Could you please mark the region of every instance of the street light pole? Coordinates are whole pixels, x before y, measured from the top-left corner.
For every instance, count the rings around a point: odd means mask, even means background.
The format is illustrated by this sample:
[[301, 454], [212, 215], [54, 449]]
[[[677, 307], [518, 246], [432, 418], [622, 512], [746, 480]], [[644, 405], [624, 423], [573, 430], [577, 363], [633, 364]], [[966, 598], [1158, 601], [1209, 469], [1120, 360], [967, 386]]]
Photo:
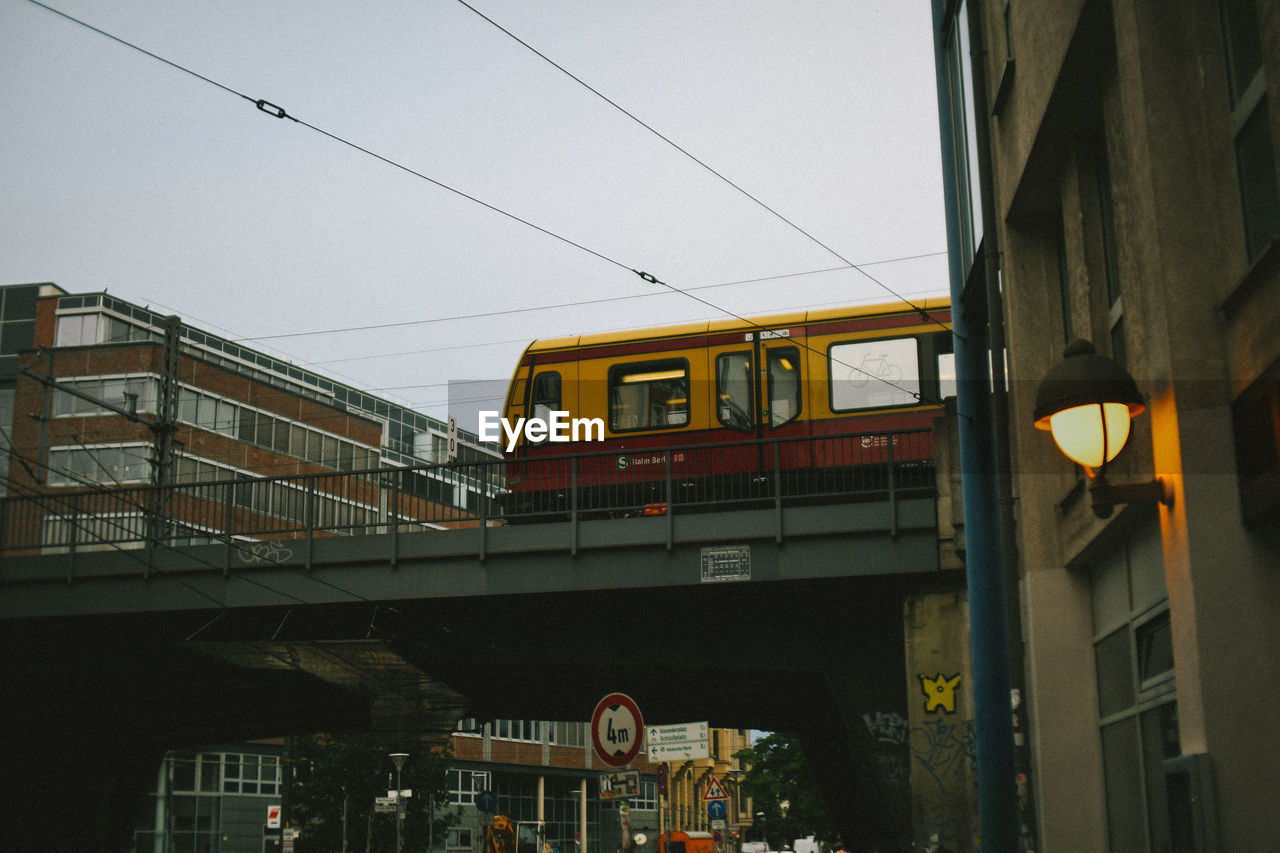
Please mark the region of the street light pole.
[[389, 755], [395, 765], [396, 771], [396, 849], [397, 853], [402, 853], [403, 847], [402, 825], [405, 818], [403, 802], [403, 790], [401, 780], [401, 773], [403, 766], [409, 755], [405, 753], [393, 753]]

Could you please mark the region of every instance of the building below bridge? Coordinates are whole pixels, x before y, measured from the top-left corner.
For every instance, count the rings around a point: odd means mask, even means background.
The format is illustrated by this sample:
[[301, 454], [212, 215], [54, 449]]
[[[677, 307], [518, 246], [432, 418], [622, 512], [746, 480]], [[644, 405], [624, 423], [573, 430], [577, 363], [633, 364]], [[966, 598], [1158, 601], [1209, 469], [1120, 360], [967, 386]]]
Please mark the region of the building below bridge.
[[[752, 828], [752, 803], [736, 789], [742, 767], [733, 754], [749, 745], [749, 731], [710, 728], [709, 758], [671, 763], [667, 797], [658, 795], [658, 765], [642, 755], [628, 767], [640, 775], [639, 795], [625, 800], [601, 796], [601, 776], [614, 771], [593, 754], [587, 724], [526, 720], [462, 721], [450, 742], [451, 766], [447, 775], [447, 802], [429, 802], [421, 796], [406, 801], [418, 809], [433, 808], [440, 820], [453, 813], [435, 848], [446, 853], [483, 853], [483, 826], [495, 813], [507, 816], [516, 826], [521, 850], [537, 851], [541, 842], [554, 853], [605, 853], [627, 847], [635, 853], [657, 853], [660, 803], [663, 828], [721, 833], [723, 851], [735, 853]], [[139, 817], [133, 840], [132, 852], [217, 850], [221, 853], [271, 853], [280, 849], [285, 827], [305, 833], [308, 827], [288, 820], [289, 781], [294, 771], [282, 739], [170, 751], [164, 758], [144, 814]], [[365, 840], [377, 833], [384, 836], [395, 815], [375, 812], [373, 803], [349, 803], [348, 833], [353, 851], [365, 850]], [[703, 798], [714, 777], [728, 795], [724, 827], [714, 826]]]

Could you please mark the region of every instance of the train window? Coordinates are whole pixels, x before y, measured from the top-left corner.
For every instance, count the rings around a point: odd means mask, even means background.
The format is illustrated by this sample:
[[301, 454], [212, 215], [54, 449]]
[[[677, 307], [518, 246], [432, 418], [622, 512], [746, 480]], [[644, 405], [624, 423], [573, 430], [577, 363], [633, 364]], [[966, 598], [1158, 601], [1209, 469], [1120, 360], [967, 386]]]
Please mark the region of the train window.
[[616, 432], [647, 429], [663, 429], [684, 427], [690, 422], [689, 405], [690, 390], [688, 362], [682, 359], [614, 365], [609, 371], [610, 430]]
[[847, 342], [833, 345], [828, 350], [831, 405], [833, 412], [910, 405], [917, 402], [920, 385], [918, 352], [916, 338], [898, 338], [870, 341]]
[[778, 427], [799, 417], [801, 406], [801, 383], [799, 351], [795, 348], [789, 347], [782, 349], [769, 349], [767, 357], [767, 369], [770, 423], [771, 427]]
[[955, 361], [955, 353], [940, 353], [937, 357], [937, 364], [939, 384], [939, 400], [955, 396], [957, 392], [957, 385]]
[[562, 411], [561, 400], [561, 378], [559, 372], [547, 371], [538, 374], [533, 381], [532, 388], [531, 402], [532, 416], [547, 419], [552, 411]]
[[753, 378], [751, 353], [746, 351], [720, 354], [716, 360], [716, 370], [717, 416], [720, 423], [732, 429], [749, 432], [754, 428]]

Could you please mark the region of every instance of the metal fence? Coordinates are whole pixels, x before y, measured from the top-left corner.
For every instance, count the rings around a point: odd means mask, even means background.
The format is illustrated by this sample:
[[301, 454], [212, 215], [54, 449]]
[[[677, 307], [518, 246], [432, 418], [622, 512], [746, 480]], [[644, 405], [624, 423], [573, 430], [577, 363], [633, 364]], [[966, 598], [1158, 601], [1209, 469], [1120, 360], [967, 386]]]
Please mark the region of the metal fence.
[[702, 512], [795, 503], [883, 500], [934, 493], [933, 431], [917, 430], [589, 453], [321, 474], [228, 479], [157, 486], [51, 490], [0, 499], [0, 554], [32, 554], [236, 541], [267, 542], [321, 536], [346, 536], [553, 521]]

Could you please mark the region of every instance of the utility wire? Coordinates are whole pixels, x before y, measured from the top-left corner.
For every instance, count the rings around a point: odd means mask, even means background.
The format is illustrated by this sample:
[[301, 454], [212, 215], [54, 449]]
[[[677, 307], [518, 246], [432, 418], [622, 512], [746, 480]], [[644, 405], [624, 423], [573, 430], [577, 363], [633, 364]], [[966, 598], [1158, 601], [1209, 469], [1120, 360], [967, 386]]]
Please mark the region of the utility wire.
[[[649, 292], [643, 293], [583, 300], [446, 317], [320, 330], [239, 338], [231, 339], [238, 343], [395, 328], [474, 319], [488, 319], [501, 316], [506, 316], [648, 298], [665, 295], [661, 293]], [[843, 271], [847, 269], [858, 269], [855, 265], [847, 263], [841, 266], [684, 288], [676, 292], [687, 297], [693, 291], [714, 289]], [[946, 254], [944, 251], [871, 262], [863, 265], [882, 264], [921, 259]], [[911, 303], [900, 297], [900, 301]]]
[[[672, 140], [533, 46], [464, 0], [456, 1], [565, 75], [696, 164], [710, 173], [785, 224], [823, 249], [849, 267], [857, 271], [900, 301], [906, 303], [927, 319], [933, 319], [926, 310], [916, 305], [870, 274], [860, 266], [851, 262], [838, 252], [812, 234]], [[948, 329], [947, 325], [935, 320]]]
[[[285, 108], [261, 98], [256, 99], [251, 96], [150, 51], [37, 0], [27, 1], [81, 26], [254, 104], [260, 111], [280, 119], [288, 119], [310, 130], [456, 195], [624, 270], [629, 270], [648, 283], [655, 284], [699, 302], [717, 311], [754, 326], [748, 319], [659, 279], [651, 273], [630, 266], [619, 260], [438, 180], [364, 146], [289, 114]], [[923, 309], [903, 297], [743, 189], [600, 93], [580, 79], [464, 2], [459, 0], [465, 6], [653, 133], [840, 260], [847, 266], [857, 270], [924, 317], [947, 327]]]
[[[751, 328], [762, 331], [766, 330], [764, 326], [739, 314], [661, 280], [649, 272], [632, 267], [616, 259], [597, 251], [521, 217], [430, 177], [421, 172], [375, 152], [367, 148], [289, 114], [285, 108], [264, 99], [256, 99], [231, 87], [216, 81], [145, 49], [133, 43], [91, 25], [79, 19], [36, 0], [27, 1], [127, 47], [131, 48], [174, 68], [197, 78], [254, 104], [258, 110], [280, 119], [288, 119], [334, 141], [347, 146], [438, 187], [475, 203], [512, 220], [520, 223], [615, 266], [632, 272], [648, 283], [657, 285], [698, 302], [717, 312], [727, 315], [742, 322]], [[946, 330], [950, 330], [949, 326], [936, 318], [923, 308], [897, 295], [892, 290], [881, 284], [885, 289], [922, 316], [926, 321], [935, 322]], [[899, 389], [918, 400], [924, 399], [919, 392], [915, 392], [862, 370], [857, 366], [845, 365], [872, 378]], [[847, 265], [857, 269], [855, 265], [810, 235], [806, 235]], [[775, 212], [776, 216], [796, 228], [802, 233], [806, 233]], [[753, 196], [738, 188], [746, 195], [754, 200]], [[767, 211], [771, 209], [757, 200]], [[673, 146], [682, 151], [678, 146], [668, 141]], [[802, 344], [804, 348], [809, 349], [807, 345]], [[729, 183], [737, 189], [736, 184]], [[868, 275], [874, 281], [879, 281]]]

